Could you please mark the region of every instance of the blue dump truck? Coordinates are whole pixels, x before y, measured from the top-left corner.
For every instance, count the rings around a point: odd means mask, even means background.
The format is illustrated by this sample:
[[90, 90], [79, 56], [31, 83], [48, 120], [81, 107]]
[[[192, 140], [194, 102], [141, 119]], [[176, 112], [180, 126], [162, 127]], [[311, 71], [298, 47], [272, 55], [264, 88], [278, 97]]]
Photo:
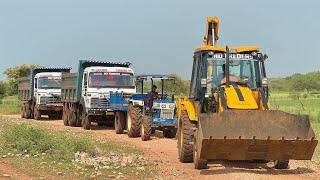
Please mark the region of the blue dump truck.
[[[117, 134], [123, 133], [125, 128], [127, 127], [129, 137], [136, 137], [141, 136], [143, 141], [149, 140], [152, 134], [157, 130], [163, 131], [164, 137], [171, 138], [175, 137], [177, 129], [176, 107], [174, 94], [175, 92], [175, 77], [168, 75], [151, 74], [153, 75], [140, 75], [135, 78], [138, 91], [136, 94], [130, 95], [118, 91], [110, 93], [110, 108], [115, 111], [115, 129]], [[156, 85], [161, 86], [161, 92], [159, 93]]]
[[62, 101], [64, 105], [63, 112], [63, 121], [66, 126], [81, 126], [85, 129], [91, 129], [91, 122], [95, 122], [101, 125], [114, 120], [114, 111], [109, 107], [110, 103], [110, 92], [115, 91], [120, 91], [126, 94], [134, 94], [136, 90], [134, 82], [134, 73], [128, 62], [124, 63], [106, 62], [95, 61], [79, 60], [78, 73], [62, 73]]
[[43, 67], [41, 68], [36, 68], [32, 69], [29, 76], [25, 77], [20, 77], [18, 85], [18, 97], [21, 102], [21, 106], [20, 110], [22, 118], [41, 120], [42, 115], [47, 115], [51, 118], [57, 119], [61, 118], [62, 114], [63, 105], [60, 98], [61, 94], [61, 73], [65, 73], [70, 72], [70, 68], [49, 68]]

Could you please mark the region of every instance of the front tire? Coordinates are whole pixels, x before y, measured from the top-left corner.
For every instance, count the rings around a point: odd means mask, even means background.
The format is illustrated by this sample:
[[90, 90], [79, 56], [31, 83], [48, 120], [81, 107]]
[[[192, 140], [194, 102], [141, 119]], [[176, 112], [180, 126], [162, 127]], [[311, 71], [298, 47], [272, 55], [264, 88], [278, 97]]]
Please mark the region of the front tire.
[[82, 125], [83, 129], [88, 130], [92, 129], [91, 128], [91, 121], [90, 116], [86, 113], [85, 109], [83, 109], [82, 116]]
[[273, 163], [275, 163], [274, 168], [277, 169], [288, 169], [289, 167], [289, 160], [277, 160]]
[[141, 120], [142, 116], [142, 112], [140, 108], [141, 107], [135, 107], [131, 104], [130, 103], [129, 108], [127, 115], [127, 126], [128, 136], [131, 137], [138, 137], [140, 136]]
[[179, 120], [178, 135], [178, 150], [179, 158], [180, 162], [184, 163], [188, 163], [193, 162], [193, 149], [194, 131], [195, 125], [192, 123], [191, 122], [186, 111], [183, 111], [181, 115], [181, 119]]
[[175, 129], [165, 129], [163, 132], [163, 136], [166, 138], [172, 138], [176, 137], [177, 130]]
[[40, 110], [35, 107], [34, 110], [34, 119], [36, 120], [40, 120], [41, 118], [41, 110]]
[[142, 125], [140, 130], [141, 136], [142, 141], [146, 141], [151, 139], [152, 129], [152, 122], [151, 118], [145, 115], [143, 115], [142, 120]]
[[194, 158], [193, 160], [195, 169], [199, 169], [198, 170], [202, 169], [206, 169], [207, 167], [207, 160], [202, 158], [200, 158], [200, 152], [198, 150], [197, 139], [198, 135], [198, 131], [197, 130], [194, 136], [194, 138], [193, 153], [194, 153], [193, 158]]
[[114, 121], [114, 125], [116, 134], [123, 134], [125, 127], [125, 119], [126, 121], [125, 113], [120, 111], [116, 111], [115, 114]]

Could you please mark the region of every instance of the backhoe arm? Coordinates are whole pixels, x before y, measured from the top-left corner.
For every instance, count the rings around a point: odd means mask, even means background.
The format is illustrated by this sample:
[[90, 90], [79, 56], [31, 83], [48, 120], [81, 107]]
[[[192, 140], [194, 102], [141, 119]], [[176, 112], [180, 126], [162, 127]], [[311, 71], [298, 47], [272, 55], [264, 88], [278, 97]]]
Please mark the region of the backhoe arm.
[[204, 37], [204, 42], [206, 45], [213, 46], [213, 45], [216, 46], [217, 44], [218, 39], [219, 39], [218, 35], [219, 27], [219, 19], [216, 15], [215, 17], [208, 17], [207, 20], [207, 24], [206, 35]]

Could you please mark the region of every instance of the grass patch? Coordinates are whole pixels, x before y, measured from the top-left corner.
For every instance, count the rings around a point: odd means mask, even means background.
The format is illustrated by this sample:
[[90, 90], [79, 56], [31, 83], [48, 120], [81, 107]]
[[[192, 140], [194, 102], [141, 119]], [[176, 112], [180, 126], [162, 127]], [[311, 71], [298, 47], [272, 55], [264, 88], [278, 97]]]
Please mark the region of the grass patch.
[[[103, 143], [94, 139], [87, 133], [76, 133], [68, 131], [52, 131], [48, 129], [42, 128], [30, 123], [18, 123], [12, 120], [1, 120], [0, 137], [0, 155], [10, 160], [12, 166], [18, 170], [35, 177], [55, 177], [60, 176], [66, 178], [76, 179], [97, 178], [105, 179], [111, 176], [113, 177], [121, 176], [135, 179], [140, 179], [152, 177], [156, 175], [155, 170], [146, 159], [141, 161], [137, 159], [143, 159], [141, 151], [134, 148], [122, 146], [111, 142]], [[132, 163], [121, 165], [124, 158], [131, 158]], [[87, 157], [82, 163], [82, 154]]]
[[17, 97], [18, 96], [8, 96], [1, 99], [0, 100], [0, 113], [3, 114], [19, 114], [20, 112], [20, 103]]

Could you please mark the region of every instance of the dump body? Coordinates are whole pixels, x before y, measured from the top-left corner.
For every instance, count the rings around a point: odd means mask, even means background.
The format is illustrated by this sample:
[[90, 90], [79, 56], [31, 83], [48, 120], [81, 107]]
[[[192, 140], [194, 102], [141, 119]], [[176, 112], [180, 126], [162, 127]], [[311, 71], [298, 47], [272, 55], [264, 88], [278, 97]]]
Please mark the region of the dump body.
[[78, 79], [78, 74], [76, 73], [62, 73], [61, 90], [61, 98], [63, 102], [79, 102], [80, 100], [78, 95], [77, 95], [79, 91]]
[[313, 154], [318, 141], [315, 139], [315, 135], [311, 127], [308, 116], [304, 116], [294, 115], [276, 110], [261, 111], [251, 110], [229, 110], [219, 113], [207, 113], [199, 114], [198, 134], [196, 142], [200, 151], [200, 157], [209, 160], [223, 159], [230, 160], [255, 160], [259, 159], [274, 160], [287, 160], [291, 159], [302, 160], [310, 160]]

